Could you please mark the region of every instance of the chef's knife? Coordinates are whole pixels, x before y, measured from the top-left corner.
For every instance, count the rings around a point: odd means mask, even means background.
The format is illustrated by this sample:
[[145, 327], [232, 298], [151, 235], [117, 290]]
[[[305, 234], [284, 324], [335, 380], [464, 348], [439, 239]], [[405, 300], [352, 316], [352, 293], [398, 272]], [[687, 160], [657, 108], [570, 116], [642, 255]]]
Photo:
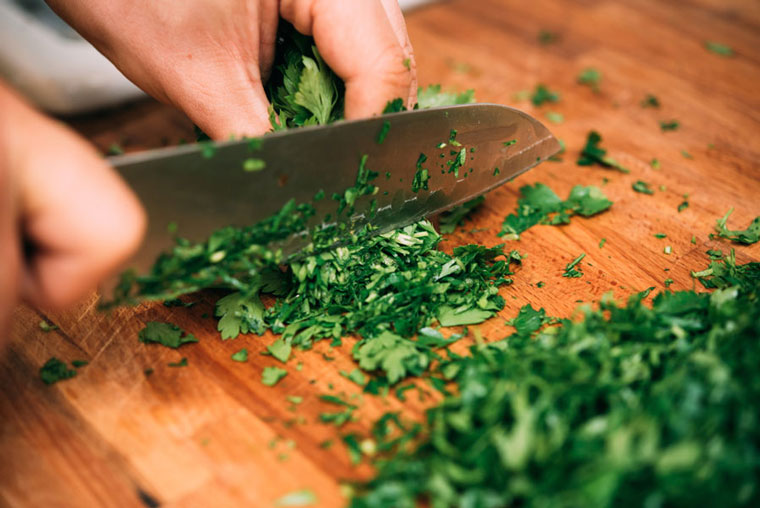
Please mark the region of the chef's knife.
[[[141, 273], [149, 268], [161, 252], [170, 248], [174, 240], [167, 230], [169, 223], [176, 225], [179, 236], [194, 241], [203, 241], [215, 230], [225, 226], [247, 226], [272, 215], [292, 198], [298, 203], [311, 202], [317, 192], [324, 191], [327, 198], [317, 202], [317, 220], [335, 212], [336, 204], [330, 197], [354, 185], [360, 160], [366, 154], [366, 166], [380, 175], [372, 182], [381, 188], [376, 195], [377, 214], [369, 220], [379, 233], [400, 227], [462, 203], [512, 179], [558, 152], [560, 143], [541, 123], [523, 112], [497, 104], [473, 104], [396, 113], [367, 119], [275, 132], [253, 141], [247, 140], [224, 142], [213, 145], [200, 143], [113, 157], [109, 160], [137, 194], [147, 211], [149, 223], [146, 237], [131, 265]], [[429, 171], [428, 189], [411, 190], [421, 153], [428, 159], [420, 165]], [[282, 245], [285, 254], [294, 253], [306, 243], [302, 236]], [[463, 148], [465, 159], [456, 177], [449, 162], [462, 155]], [[381, 143], [381, 131], [387, 131]]]

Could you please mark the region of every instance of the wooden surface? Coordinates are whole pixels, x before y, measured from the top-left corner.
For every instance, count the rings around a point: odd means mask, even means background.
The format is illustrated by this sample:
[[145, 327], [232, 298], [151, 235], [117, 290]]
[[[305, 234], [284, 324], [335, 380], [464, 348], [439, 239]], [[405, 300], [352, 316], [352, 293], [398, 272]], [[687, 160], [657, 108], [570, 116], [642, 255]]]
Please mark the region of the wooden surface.
[[[514, 105], [542, 118], [549, 109], [563, 114], [566, 122], [549, 127], [568, 144], [562, 163], [547, 163], [494, 192], [465, 230], [489, 228], [477, 234], [457, 233], [446, 245], [473, 241], [493, 246], [502, 218], [515, 207], [519, 186], [541, 180], [564, 197], [573, 184], [600, 184], [615, 203], [610, 212], [563, 227], [536, 226], [510, 245], [529, 255], [514, 284], [502, 290], [508, 304], [501, 316], [508, 319], [526, 302], [546, 308], [551, 315], [569, 316], [578, 301], [593, 301], [612, 289], [618, 297], [674, 279], [673, 290], [693, 287], [688, 270], [704, 268], [707, 248], [728, 248], [728, 243], [708, 240], [716, 219], [734, 205], [733, 226], [744, 228], [760, 211], [760, 3], [749, 0], [617, 1], [569, 0], [461, 0], [418, 10], [408, 16], [409, 31], [416, 51], [421, 83], [441, 82], [448, 88], [476, 88], [478, 99]], [[0, 506], [272, 506], [276, 498], [298, 489], [313, 489], [323, 506], [340, 506], [339, 480], [369, 475], [369, 468], [352, 469], [336, 429], [316, 422], [317, 413], [331, 409], [316, 399], [322, 393], [357, 393], [358, 389], [337, 372], [352, 369], [349, 340], [326, 361], [327, 342], [308, 352], [297, 352], [287, 367], [289, 375], [273, 389], [260, 384], [261, 369], [275, 361], [258, 354], [274, 337], [244, 337], [222, 343], [211, 315], [217, 294], [203, 292], [190, 310], [148, 305], [101, 314], [90, 299], [68, 312], [48, 314], [22, 307], [15, 312], [9, 343], [0, 362]], [[69, 122], [104, 150], [114, 141], [133, 151], [192, 138], [191, 126], [180, 113], [148, 101]], [[200, 338], [200, 343], [174, 351], [137, 342], [137, 332], [150, 320], [172, 321]], [[574, 162], [590, 128], [600, 131], [612, 156], [632, 169], [630, 176], [596, 167], [581, 168]], [[404, 405], [395, 399], [361, 398], [360, 421], [340, 431], [366, 431], [373, 419], [389, 409], [402, 409], [417, 419], [433, 398], [420, 402], [415, 394]], [[51, 356], [89, 361], [76, 378], [48, 388], [39, 379], [38, 368]], [[562, 93], [562, 102], [536, 109], [513, 94], [541, 82]], [[594, 66], [605, 75], [598, 94], [575, 82], [578, 72]], [[583, 279], [562, 279], [564, 264], [586, 251]], [[726, 59], [703, 49], [706, 38], [733, 46], [737, 55]], [[509, 330], [498, 317], [480, 327], [486, 338], [502, 338]], [[668, 189], [651, 196], [634, 193], [630, 186], [637, 178]], [[760, 244], [736, 249], [739, 261], [760, 260]], [[643, 109], [638, 105], [647, 92], [659, 96], [662, 109]], [[560, 34], [557, 44], [540, 45], [536, 34], [543, 29]], [[249, 363], [234, 363], [229, 356], [244, 346], [251, 352]], [[675, 119], [682, 125], [676, 132], [660, 132], [659, 121]], [[43, 317], [60, 326], [60, 331], [44, 333], [37, 326]], [[293, 413], [285, 396], [302, 395], [305, 401]], [[187, 368], [166, 367], [184, 355], [189, 359]], [[690, 207], [679, 214], [676, 208], [688, 192]], [[328, 451], [318, 445], [327, 438], [337, 441]], [[661, 160], [661, 171], [649, 167], [652, 157]], [[150, 378], [142, 373], [148, 367], [156, 369]], [[674, 253], [665, 256], [664, 246], [671, 245]], [[668, 239], [653, 238], [662, 231]]]

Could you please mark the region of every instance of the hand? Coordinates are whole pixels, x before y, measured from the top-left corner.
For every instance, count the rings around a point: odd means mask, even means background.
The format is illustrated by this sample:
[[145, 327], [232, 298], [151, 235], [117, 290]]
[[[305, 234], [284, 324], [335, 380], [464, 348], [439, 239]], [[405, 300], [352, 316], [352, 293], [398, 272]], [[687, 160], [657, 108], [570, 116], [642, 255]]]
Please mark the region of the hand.
[[180, 108], [205, 132], [215, 139], [226, 139], [231, 135], [259, 135], [269, 130], [268, 104], [262, 83], [270, 75], [279, 16], [292, 23], [299, 32], [313, 36], [321, 56], [346, 85], [345, 116], [350, 119], [381, 113], [388, 100], [402, 96], [410, 107], [416, 100], [416, 75], [412, 50], [397, 0], [188, 0], [181, 2], [158, 2], [154, 0], [47, 0], [54, 9], [102, 52], [130, 79], [145, 91], [160, 100]]
[[[98, 281], [122, 265], [137, 247], [145, 227], [145, 218], [137, 199], [107, 164], [88, 144], [62, 125], [47, 118], [36, 112], [0, 83], [0, 215], [0, 338], [14, 305], [19, 298], [40, 307], [59, 307], [72, 303], [94, 287]], [[22, 238], [28, 250], [26, 258], [22, 253]]]

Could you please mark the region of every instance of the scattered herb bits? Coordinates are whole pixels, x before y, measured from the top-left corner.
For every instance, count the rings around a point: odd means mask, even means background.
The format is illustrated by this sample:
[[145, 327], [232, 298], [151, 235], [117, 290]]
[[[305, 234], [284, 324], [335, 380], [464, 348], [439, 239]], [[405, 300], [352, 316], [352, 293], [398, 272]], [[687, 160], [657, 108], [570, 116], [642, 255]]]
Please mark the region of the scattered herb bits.
[[590, 131], [586, 143], [577, 162], [578, 165], [584, 166], [598, 164], [604, 167], [614, 168], [624, 173], [629, 173], [630, 171], [614, 159], [607, 156], [607, 150], [600, 146], [602, 139], [601, 135], [595, 131]]
[[185, 332], [177, 326], [170, 323], [152, 322], [148, 322], [143, 330], [140, 331], [138, 336], [140, 341], [148, 344], [153, 343], [160, 344], [167, 347], [175, 349], [184, 344], [198, 342], [198, 339], [191, 334]]
[[531, 101], [534, 106], [540, 106], [546, 103], [555, 103], [559, 102], [560, 98], [559, 93], [549, 90], [546, 86], [542, 84], [538, 84], [535, 89], [531, 97]]
[[638, 180], [632, 184], [633, 190], [637, 192], [649, 195], [653, 195], [654, 191], [646, 181]]
[[717, 232], [717, 237], [726, 238], [734, 242], [747, 245], [754, 244], [760, 240], [760, 216], [756, 217], [753, 220], [745, 230], [729, 230], [726, 225], [730, 215], [734, 212], [734, 208], [731, 208], [724, 216], [716, 221], [715, 231]]
[[586, 254], [582, 253], [576, 258], [565, 266], [565, 271], [562, 276], [568, 278], [579, 278], [583, 276], [583, 273], [580, 266], [580, 262], [585, 258]]
[[269, 366], [264, 368], [262, 372], [262, 384], [268, 386], [272, 386], [276, 385], [279, 381], [287, 375], [287, 371], [281, 368], [273, 366]]
[[662, 132], [672, 131], [676, 130], [680, 127], [680, 123], [676, 120], [671, 120], [669, 121], [660, 121], [660, 127]]
[[43, 382], [48, 385], [51, 385], [59, 381], [75, 377], [77, 373], [75, 369], [70, 369], [64, 362], [55, 357], [51, 357], [39, 370], [40, 377]]
[[594, 68], [585, 68], [578, 76], [576, 81], [580, 84], [585, 85], [590, 87], [594, 93], [600, 93], [600, 85], [602, 78], [602, 73], [598, 70]]
[[734, 55], [734, 50], [729, 46], [718, 42], [712, 41], [705, 41], [704, 45], [707, 50], [718, 55], [726, 57], [730, 57]]

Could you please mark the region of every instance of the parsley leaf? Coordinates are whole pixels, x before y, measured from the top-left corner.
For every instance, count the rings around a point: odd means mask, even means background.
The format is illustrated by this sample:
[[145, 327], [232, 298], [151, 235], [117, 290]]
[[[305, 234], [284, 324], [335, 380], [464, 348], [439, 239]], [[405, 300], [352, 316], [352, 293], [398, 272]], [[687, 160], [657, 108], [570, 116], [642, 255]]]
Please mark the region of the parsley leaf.
[[718, 55], [726, 57], [730, 57], [734, 55], [734, 51], [731, 47], [724, 44], [713, 41], [705, 41], [704, 45], [707, 50]]
[[624, 173], [631, 172], [614, 159], [606, 156], [607, 150], [600, 146], [602, 138], [600, 134], [595, 131], [589, 132], [586, 144], [581, 153], [581, 155], [577, 161], [577, 165], [585, 166], [595, 164], [616, 169]]
[[641, 180], [638, 180], [631, 185], [634, 191], [645, 194], [652, 195], [654, 194], [654, 190], [650, 186], [648, 183]]
[[262, 372], [262, 384], [269, 386], [273, 386], [277, 384], [281, 379], [287, 375], [287, 371], [278, 367], [273, 366], [269, 366], [264, 368]]
[[475, 103], [474, 90], [471, 89], [461, 93], [455, 93], [441, 92], [441, 85], [430, 85], [425, 88], [420, 87], [418, 90], [418, 107], [421, 109], [462, 104]]
[[51, 385], [59, 381], [75, 377], [77, 373], [75, 369], [69, 369], [67, 365], [56, 357], [51, 357], [39, 370], [40, 377], [43, 382], [48, 385]]
[[176, 349], [184, 344], [198, 342], [197, 338], [191, 334], [186, 333], [182, 329], [175, 325], [170, 323], [153, 322], [147, 322], [145, 327], [140, 331], [138, 336], [140, 341], [147, 344], [152, 343], [160, 344], [167, 347]]
[[231, 355], [231, 359], [234, 361], [239, 362], [247, 362], [248, 358], [248, 350], [244, 348], [236, 352]]
[[726, 226], [728, 219], [735, 209], [731, 208], [724, 216], [716, 221], [715, 229], [719, 237], [726, 238], [737, 243], [748, 245], [756, 243], [760, 240], [760, 216], [756, 217], [745, 230], [729, 230]]
[[579, 278], [583, 276], [583, 273], [579, 264], [583, 258], [587, 255], [583, 253], [566, 265], [565, 270], [562, 276], [569, 278]]
[[594, 68], [586, 68], [578, 75], [577, 80], [578, 84], [586, 85], [590, 87], [594, 93], [599, 93], [600, 89], [600, 85], [602, 77], [602, 73]]
[[554, 103], [559, 102], [561, 96], [556, 92], [549, 90], [546, 86], [542, 84], [538, 84], [535, 89], [531, 97], [532, 104], [536, 106], [540, 106], [547, 102]]

